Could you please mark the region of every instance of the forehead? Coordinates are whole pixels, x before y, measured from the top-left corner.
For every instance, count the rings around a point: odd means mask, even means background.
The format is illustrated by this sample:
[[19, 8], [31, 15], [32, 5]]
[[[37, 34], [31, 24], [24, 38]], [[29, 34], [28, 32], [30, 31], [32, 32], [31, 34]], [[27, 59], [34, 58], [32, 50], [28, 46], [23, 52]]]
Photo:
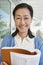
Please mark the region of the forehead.
[[17, 10], [16, 9], [15, 15], [27, 15], [25, 16], [30, 15], [30, 11], [26, 8], [21, 8]]

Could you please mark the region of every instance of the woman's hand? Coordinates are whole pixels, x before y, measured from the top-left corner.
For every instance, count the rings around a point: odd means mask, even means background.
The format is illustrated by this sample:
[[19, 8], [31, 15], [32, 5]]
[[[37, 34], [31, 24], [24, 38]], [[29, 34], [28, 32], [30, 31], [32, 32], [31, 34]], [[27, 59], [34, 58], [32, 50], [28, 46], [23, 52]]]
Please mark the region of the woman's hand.
[[9, 65], [5, 62], [1, 62], [1, 65]]

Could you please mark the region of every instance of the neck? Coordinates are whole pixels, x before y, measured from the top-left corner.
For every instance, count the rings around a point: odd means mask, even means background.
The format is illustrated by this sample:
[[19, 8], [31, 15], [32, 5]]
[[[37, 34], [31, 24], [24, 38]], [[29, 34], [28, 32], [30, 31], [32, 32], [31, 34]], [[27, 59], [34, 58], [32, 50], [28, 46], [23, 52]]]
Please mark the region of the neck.
[[18, 33], [19, 35], [22, 39], [26, 37], [27, 35], [27, 31], [26, 33], [20, 32]]

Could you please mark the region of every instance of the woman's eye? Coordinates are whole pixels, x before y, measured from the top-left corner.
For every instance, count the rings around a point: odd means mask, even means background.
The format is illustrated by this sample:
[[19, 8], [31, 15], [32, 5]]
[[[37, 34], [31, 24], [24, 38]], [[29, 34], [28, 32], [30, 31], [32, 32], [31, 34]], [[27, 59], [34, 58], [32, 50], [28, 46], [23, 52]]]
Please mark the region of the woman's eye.
[[26, 19], [30, 19], [28, 18], [23, 18]]
[[19, 19], [21, 18], [16, 18]]

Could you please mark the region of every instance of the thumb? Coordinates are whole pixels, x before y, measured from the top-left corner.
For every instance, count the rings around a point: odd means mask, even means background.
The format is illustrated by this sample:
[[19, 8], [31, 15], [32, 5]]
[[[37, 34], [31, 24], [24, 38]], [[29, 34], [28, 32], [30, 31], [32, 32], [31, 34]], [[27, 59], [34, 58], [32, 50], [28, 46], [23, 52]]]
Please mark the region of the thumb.
[[1, 62], [1, 65], [9, 65], [5, 62]]

